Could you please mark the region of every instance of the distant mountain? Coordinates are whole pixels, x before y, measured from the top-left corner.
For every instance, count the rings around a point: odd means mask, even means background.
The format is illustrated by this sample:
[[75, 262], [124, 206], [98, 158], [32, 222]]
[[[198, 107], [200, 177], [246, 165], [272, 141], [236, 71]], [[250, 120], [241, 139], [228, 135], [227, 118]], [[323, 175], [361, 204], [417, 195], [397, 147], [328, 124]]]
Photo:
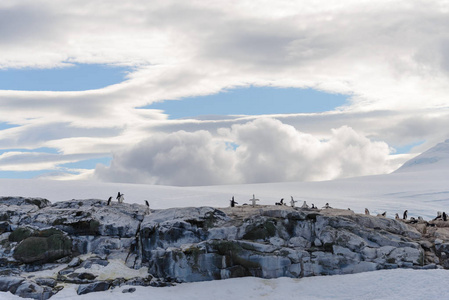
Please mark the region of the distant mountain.
[[449, 139], [441, 143], [440, 143], [428, 150], [408, 161], [395, 172], [426, 171], [431, 170], [445, 169], [449, 169]]

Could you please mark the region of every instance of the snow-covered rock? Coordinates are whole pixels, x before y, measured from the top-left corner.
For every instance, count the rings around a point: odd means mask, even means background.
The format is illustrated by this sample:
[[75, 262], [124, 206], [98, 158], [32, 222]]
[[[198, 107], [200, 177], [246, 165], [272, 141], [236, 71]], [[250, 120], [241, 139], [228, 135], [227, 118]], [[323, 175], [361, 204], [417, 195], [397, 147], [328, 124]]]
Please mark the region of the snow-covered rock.
[[[0, 290], [31, 297], [50, 297], [62, 288], [61, 283], [79, 284], [78, 293], [82, 294], [125, 284], [159, 286], [170, 283], [200, 281], [250, 276], [267, 278], [346, 274], [393, 268], [428, 268], [427, 264], [433, 268], [439, 265], [449, 269], [449, 234], [443, 224], [432, 227], [421, 224], [415, 228], [404, 222], [387, 218], [356, 214], [350, 210], [328, 209], [320, 210], [273, 206], [242, 206], [233, 208], [193, 207], [158, 210], [148, 214], [146, 206], [126, 203], [108, 205], [104, 200], [73, 200], [51, 204], [43, 199], [8, 198], [0, 203], [7, 213], [3, 215], [0, 237]], [[34, 250], [45, 244], [53, 247], [36, 254]], [[34, 289], [35, 293], [31, 295], [26, 292]], [[17, 254], [31, 252], [25, 256]], [[70, 242], [70, 250], [65, 246]]]

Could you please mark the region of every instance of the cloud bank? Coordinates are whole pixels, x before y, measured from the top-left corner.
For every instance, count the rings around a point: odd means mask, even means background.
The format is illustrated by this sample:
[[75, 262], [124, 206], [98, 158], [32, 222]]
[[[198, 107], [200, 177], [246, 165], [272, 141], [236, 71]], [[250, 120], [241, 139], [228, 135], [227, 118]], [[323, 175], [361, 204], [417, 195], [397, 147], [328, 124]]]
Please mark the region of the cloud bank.
[[345, 126], [332, 130], [329, 140], [322, 141], [312, 135], [301, 132], [291, 126], [270, 118], [263, 118], [243, 124], [219, 129], [219, 137], [214, 137], [207, 131], [184, 132], [180, 131], [167, 134], [157, 134], [126, 150], [116, 154], [110, 167], [98, 165], [94, 174], [101, 180], [119, 182], [134, 182], [154, 184], [185, 186], [292, 181], [313, 181], [382, 173], [392, 171], [397, 167], [389, 159], [390, 149], [386, 143], [373, 141], [355, 132], [352, 128]]
[[[447, 1], [400, 0], [291, 1], [223, 1], [165, 1], [7, 0], [0, 2], [0, 69], [65, 67], [79, 63], [129, 66], [133, 70], [124, 82], [103, 89], [78, 92], [36, 92], [0, 91], [0, 125], [7, 123], [16, 127], [0, 130], [0, 151], [9, 153], [0, 158], [0, 170], [36, 170], [41, 165], [50, 170], [59, 170], [63, 162], [114, 155], [111, 167], [97, 167], [96, 176], [102, 180], [120, 180], [178, 185], [325, 179], [388, 172], [392, 167], [387, 145], [398, 147], [424, 141], [414, 152], [425, 150], [449, 136], [449, 106], [447, 101], [449, 74], [449, 6]], [[249, 86], [297, 87], [349, 95], [348, 105], [328, 113], [280, 115], [269, 116], [282, 122], [258, 121], [259, 116], [234, 116], [217, 120], [170, 120], [163, 111], [139, 108], [155, 102], [216, 93], [236, 87]], [[43, 147], [55, 149], [54, 155], [36, 152], [17, 155], [18, 149], [37, 149]]]

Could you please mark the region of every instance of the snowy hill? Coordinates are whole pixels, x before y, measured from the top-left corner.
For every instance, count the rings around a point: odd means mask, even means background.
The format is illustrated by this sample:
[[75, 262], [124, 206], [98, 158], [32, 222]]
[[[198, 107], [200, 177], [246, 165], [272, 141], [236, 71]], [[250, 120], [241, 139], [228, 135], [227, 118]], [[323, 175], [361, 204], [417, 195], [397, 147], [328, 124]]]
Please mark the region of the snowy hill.
[[428, 150], [408, 161], [395, 172], [405, 172], [428, 171], [434, 171], [440, 169], [449, 169], [449, 139], [441, 143], [440, 143]]

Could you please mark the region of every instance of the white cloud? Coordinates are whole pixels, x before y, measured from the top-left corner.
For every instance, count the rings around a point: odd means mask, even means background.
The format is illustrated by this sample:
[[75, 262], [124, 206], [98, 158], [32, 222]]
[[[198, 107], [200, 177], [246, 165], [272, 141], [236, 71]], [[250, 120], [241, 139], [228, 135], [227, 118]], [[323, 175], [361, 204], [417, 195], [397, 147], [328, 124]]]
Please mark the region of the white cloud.
[[232, 174], [233, 156], [231, 152], [227, 150], [224, 142], [215, 140], [208, 131], [199, 131], [191, 133], [183, 131], [167, 134], [155, 134], [150, 138], [120, 153], [116, 153], [110, 167], [97, 166], [96, 173], [99, 178], [108, 181], [134, 182], [169, 185], [187, 185], [218, 184], [222, 182], [233, 182]]
[[[390, 172], [399, 166], [392, 165], [389, 159], [390, 149], [385, 142], [373, 142], [346, 126], [333, 130], [329, 140], [321, 141], [312, 135], [300, 132], [293, 127], [274, 119], [262, 118], [257, 120], [240, 125], [219, 129], [221, 138], [212, 136], [209, 132], [203, 131], [188, 132], [182, 131], [166, 134], [157, 134], [127, 150], [115, 154], [111, 166], [97, 166], [95, 174], [100, 180], [120, 182], [134, 182], [180, 186], [287, 181], [321, 180]], [[239, 146], [235, 150], [229, 143]]]
[[[257, 162], [258, 156], [265, 156], [274, 164], [286, 165], [282, 158], [268, 155], [279, 150], [267, 144], [242, 142], [241, 138], [255, 126], [262, 126], [276, 133], [272, 142], [285, 143], [288, 136], [294, 143], [282, 146], [288, 158], [295, 157], [309, 176], [296, 174], [288, 165], [279, 170], [267, 165], [277, 180], [329, 178], [374, 172], [377, 161], [373, 149], [384, 153], [374, 141], [384, 141], [394, 146], [425, 140], [420, 150], [448, 138], [447, 97], [449, 93], [448, 32], [448, 6], [446, 1], [380, 1], [350, 0], [333, 2], [325, 1], [219, 1], [137, 1], [39, 0], [5, 0], [0, 2], [0, 68], [34, 67], [47, 68], [66, 66], [72, 63], [95, 63], [132, 66], [133, 70], [126, 82], [98, 90], [81, 92], [34, 92], [0, 91], [0, 112], [0, 122], [9, 122], [21, 126], [1, 131], [0, 149], [54, 147], [63, 155], [80, 153], [90, 155], [123, 151], [123, 160], [131, 145], [145, 145], [157, 154], [163, 150], [147, 141], [166, 142], [175, 147], [175, 135], [180, 142], [178, 160], [191, 158], [194, 147], [214, 155], [209, 161], [204, 157], [200, 160], [205, 176], [203, 184], [220, 182], [266, 181], [265, 172], [251, 174], [244, 162]], [[254, 121], [258, 117], [232, 118], [225, 120], [168, 120], [164, 112], [136, 109], [152, 102], [215, 93], [227, 88], [250, 86], [308, 87], [330, 92], [346, 93], [351, 96], [351, 103], [341, 111], [330, 114], [314, 114], [274, 117], [293, 128]], [[360, 161], [353, 166], [344, 159], [346, 152], [335, 141], [337, 135], [351, 136], [345, 124], [356, 131], [354, 159], [367, 159], [367, 170], [361, 169]], [[313, 168], [320, 162], [300, 146], [310, 141], [314, 156], [331, 146], [340, 160], [327, 162], [327, 176]], [[164, 172], [176, 168], [165, 157], [160, 164], [166, 165], [167, 170], [150, 164], [151, 177], [146, 173], [126, 177], [167, 184], [170, 180]], [[241, 146], [234, 152], [225, 151], [215, 132], [220, 127], [229, 128], [229, 138]], [[110, 170], [110, 177], [115, 180], [134, 167], [132, 160], [120, 161], [120, 155], [116, 154], [117, 160]], [[216, 173], [224, 158], [230, 159], [233, 173]], [[201, 184], [199, 178], [179, 178], [173, 180], [179, 184]], [[367, 137], [372, 141], [365, 147], [361, 137]], [[276, 141], [276, 134], [285, 138]], [[310, 137], [297, 131], [309, 132]], [[327, 161], [327, 156], [323, 154], [321, 159]], [[376, 172], [385, 172], [382, 167]]]
[[[15, 151], [11, 151], [0, 154], [0, 171], [28, 171], [51, 170], [56, 170], [69, 169], [58, 167], [63, 164], [76, 162], [78, 161], [92, 158], [92, 156], [82, 155], [84, 154], [65, 155], [33, 151], [28, 152]], [[97, 158], [102, 156], [97, 156]]]

